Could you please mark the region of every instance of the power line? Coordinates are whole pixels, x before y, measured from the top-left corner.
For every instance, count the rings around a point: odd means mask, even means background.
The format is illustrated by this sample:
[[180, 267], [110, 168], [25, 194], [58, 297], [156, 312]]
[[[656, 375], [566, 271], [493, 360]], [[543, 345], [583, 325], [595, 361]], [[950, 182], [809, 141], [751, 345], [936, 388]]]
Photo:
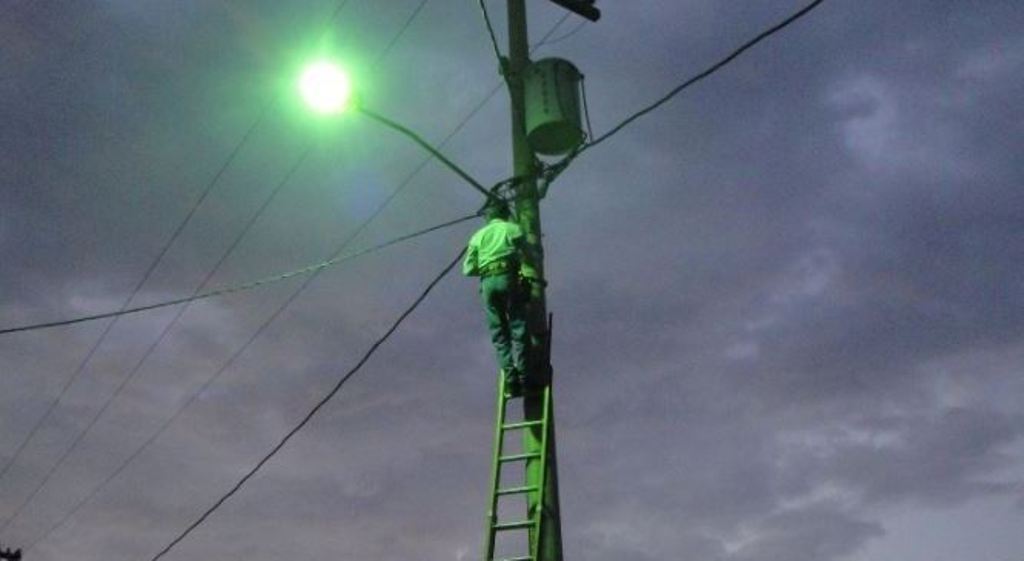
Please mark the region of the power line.
[[[18, 517], [22, 511], [38, 494], [66, 462], [82, 441], [124, 389], [137, 375], [148, 359], [182, 317], [189, 306], [187, 302], [164, 327], [158, 337], [147, 349], [129, 372], [118, 384], [113, 392], [93, 415], [87, 424], [76, 436], [54, 464], [49, 469], [35, 488], [19, 505], [0, 528], [0, 533], [4, 532]], [[307, 148], [302, 153], [239, 233], [195, 290], [191, 299], [187, 298], [188, 303], [192, 301], [215, 275], [223, 264], [239, 245], [257, 221], [306, 159], [311, 150]], [[120, 312], [117, 317], [125, 314]]]
[[[574, 28], [559, 37], [538, 43], [534, 48], [538, 48], [542, 46], [549, 46], [563, 41], [575, 35], [587, 25], [589, 21], [584, 19], [577, 24]], [[563, 16], [563, 20], [571, 16], [573, 12], [568, 12]]]
[[[122, 306], [122, 310], [126, 309], [148, 280], [164, 257], [203, 203], [223, 176], [266, 117], [274, 101], [274, 99], [267, 103], [239, 141], [186, 215], [144, 274]], [[33, 427], [25, 439], [21, 442], [8, 462], [0, 472], [0, 480], [15, 463], [42, 425], [51, 415], [73, 384], [78, 378], [118, 321], [118, 317], [113, 315], [114, 318], [106, 327], [74, 372], [65, 383], [55, 399], [50, 402], [45, 413]], [[324, 35], [329, 32], [329, 26], [339, 15], [350, 0], [341, 0], [332, 13], [325, 26]], [[0, 531], [3, 532], [21, 509], [20, 506], [14, 514], [8, 517]]]
[[607, 132], [584, 146], [580, 152], [595, 146], [617, 133], [632, 122], [653, 111], [687, 88], [720, 70], [746, 51], [763, 40], [787, 27], [807, 14], [824, 2], [826, 0], [815, 0], [809, 4], [791, 15], [782, 21], [759, 34], [742, 45], [727, 56], [711, 66], [677, 86], [655, 102], [631, 115]]
[[[436, 226], [383, 243], [352, 255], [342, 256], [341, 253], [360, 231], [383, 210], [383, 206], [358, 228], [356, 234], [351, 237], [340, 247], [331, 260], [296, 271], [289, 272], [270, 279], [263, 279], [249, 283], [244, 286], [229, 287], [215, 292], [221, 294], [252, 288], [270, 282], [275, 282], [303, 274], [312, 274], [298, 291], [291, 296], [253, 335], [200, 389], [174, 414], [165, 423], [158, 431], [117, 468], [114, 473], [97, 486], [65, 516], [33, 543], [38, 543], [58, 527], [119, 473], [169, 426], [200, 393], [226, 370], [258, 337], [271, 322], [275, 320], [278, 316], [298, 295], [320, 271], [332, 265], [369, 253], [380, 250], [391, 245], [446, 227], [468, 220], [476, 216], [476, 214], [468, 216]], [[425, 4], [424, 0], [414, 10], [406, 20], [392, 39], [381, 53], [377, 60], [378, 64], [388, 55], [401, 37], [408, 29]], [[182, 309], [163, 332], [136, 367], [136, 371], [143, 364], [145, 360], [161, 341], [175, 321], [180, 317], [184, 310]], [[123, 382], [104, 406], [104, 410], [116, 396], [127, 382]], [[164, 303], [163, 306], [191, 301], [198, 298], [189, 298], [170, 303]], [[339, 13], [344, 3], [332, 14], [332, 21]], [[269, 198], [257, 214], [257, 218], [269, 203]], [[43, 482], [44, 484], [49, 477], [57, 468], [53, 468]], [[202, 297], [210, 297], [218, 294], [206, 294]], [[250, 222], [250, 226], [255, 221], [255, 217]], [[240, 235], [236, 242], [242, 240]], [[305, 159], [305, 152], [301, 157]], [[66, 453], [61, 460], [67, 457]], [[37, 493], [41, 486], [36, 489]], [[14, 519], [13, 515], [9, 521]], [[130, 379], [132, 375], [125, 379]], [[212, 277], [213, 272], [208, 278]]]
[[765, 39], [789, 26], [822, 4], [826, 0], [815, 0], [803, 8], [749, 40], [722, 59], [678, 85], [656, 101], [631, 115], [599, 137], [581, 146], [559, 161], [542, 169], [539, 174], [544, 178], [546, 185], [550, 185], [574, 160], [587, 150], [603, 142], [636, 120], [660, 107], [679, 93], [715, 73], [729, 64], [746, 51]]
[[[219, 376], [226, 369], [226, 365], [203, 383], [152, 435], [129, 456], [106, 478], [81, 499], [60, 519], [38, 538], [27, 547], [26, 551], [32, 550], [36, 544], [42, 541], [54, 531], [59, 528], [113, 480], [146, 449], [170, 427], [173, 423]], [[327, 261], [275, 277], [270, 277], [266, 282], [275, 282], [303, 274], [316, 273], [330, 266], [381, 250], [393, 245], [442, 229], [447, 228], [478, 217], [480, 213], [474, 213], [469, 215], [408, 234], [343, 257]], [[233, 362], [234, 357], [227, 364]]]
[[[163, 433], [184, 411], [188, 406], [223, 374], [301, 294], [324, 268], [320, 268], [311, 273], [297, 290], [290, 295], [257, 329], [243, 345], [230, 357], [218, 369], [150, 438], [121, 464], [112, 475], [107, 478], [74, 506], [71, 511], [31, 544], [28, 549], [32, 549], [59, 528], [76, 512], [95, 496]], [[333, 254], [332, 259], [338, 259], [351, 242], [355, 240], [375, 218], [381, 214], [389, 205], [433, 159], [432, 155], [425, 157], [403, 180], [399, 185], [352, 234], [338, 246]], [[464, 116], [461, 120], [438, 144], [438, 148], [443, 148], [478, 114], [501, 88], [502, 83], [498, 82], [480, 102]], [[567, 14], [557, 21], [531, 50], [535, 50], [559, 28], [569, 16]], [[465, 217], [420, 232], [424, 233], [469, 219]], [[393, 240], [380, 246], [390, 245], [401, 240]], [[367, 250], [351, 256], [366, 254]], [[412, 235], [403, 238], [409, 239]]]
[[397, 329], [404, 321], [423, 301], [432, 290], [461, 260], [465, 252], [464, 247], [453, 260], [429, 283], [425, 289], [378, 340], [374, 342], [364, 355], [307, 414], [300, 422], [296, 425], [229, 490], [187, 527], [166, 546], [150, 559], [157, 561], [179, 543], [232, 496], [279, 451], [300, 430], [304, 427], [319, 410], [335, 396], [342, 387], [369, 359], [376, 351]]
[[[65, 320], [59, 320], [5, 328], [0, 328], [0, 335], [51, 328], [133, 314], [176, 305], [250, 289], [329, 267], [339, 261], [337, 257], [319, 264], [275, 276], [195, 294], [190, 296], [137, 307], [125, 308], [115, 311], [81, 316]], [[443, 148], [482, 108], [500, 89], [503, 84], [499, 82], [488, 93], [436, 147], [430, 147], [431, 156], [426, 157], [400, 185], [399, 191], [431, 161], [439, 155], [436, 148]], [[546, 40], [571, 14], [567, 12], [533, 48], [534, 50], [544, 45]], [[383, 118], [367, 110], [363, 112], [378, 120]], [[481, 189], [478, 182], [471, 178], [466, 181]], [[422, 3], [413, 12], [412, 17], [418, 14], [423, 5]], [[395, 197], [393, 193], [380, 208], [385, 206]], [[408, 27], [411, 19], [403, 25], [403, 31]], [[368, 220], [372, 221], [377, 215], [376, 211]], [[388, 44], [389, 49], [394, 46], [395, 40]], [[425, 144], [424, 140], [418, 139], [421, 146]], [[356, 235], [363, 229], [361, 225]], [[430, 231], [439, 227], [431, 227]], [[350, 259], [346, 257], [340, 260]]]
[[[262, 123], [273, 104], [273, 100], [266, 104], [235, 146], [176, 229], [147, 269], [142, 278], [122, 305], [122, 309], [126, 309], [138, 294], [203, 203], [250, 139], [255, 131]], [[16, 449], [9, 460], [0, 471], [0, 481], [4, 477], [17, 460], [43, 424], [49, 419], [53, 412], [83, 371], [118, 321], [117, 317], [109, 323], [73, 373], [66, 381], [55, 399], [50, 402], [46, 410]], [[332, 13], [325, 27], [329, 26], [340, 14], [350, 0], [341, 0]], [[325, 28], [324, 35], [330, 30]]]
[[[327, 268], [423, 235], [478, 217], [480, 213], [474, 213], [396, 238], [352, 254], [337, 257], [298, 269], [255, 280], [202, 292], [197, 291], [190, 296], [127, 309], [79, 317], [60, 321], [22, 326], [0, 330], [0, 334], [28, 331], [68, 325], [113, 317], [118, 317], [192, 302], [254, 289], [300, 276], [315, 273]], [[207, 275], [207, 280], [213, 275]]]
[[491, 42], [496, 59], [499, 64], [499, 69], [504, 73], [503, 64], [504, 58], [498, 45], [494, 29], [484, 0], [478, 0], [479, 7]]
[[[179, 224], [145, 272], [142, 278], [136, 285], [121, 307], [122, 311], [127, 308], [144, 286], [197, 211], [235, 159], [254, 132], [262, 122], [270, 106], [268, 103], [233, 149], [184, 218]], [[17, 448], [0, 473], [0, 480], [4, 477], [20, 456], [22, 452], [38, 431], [41, 426], [52, 414], [56, 407], [63, 399], [69, 389], [78, 378], [118, 321], [116, 318], [109, 323], [70, 377], [65, 382], [56, 398], [52, 400], [44, 414]]]

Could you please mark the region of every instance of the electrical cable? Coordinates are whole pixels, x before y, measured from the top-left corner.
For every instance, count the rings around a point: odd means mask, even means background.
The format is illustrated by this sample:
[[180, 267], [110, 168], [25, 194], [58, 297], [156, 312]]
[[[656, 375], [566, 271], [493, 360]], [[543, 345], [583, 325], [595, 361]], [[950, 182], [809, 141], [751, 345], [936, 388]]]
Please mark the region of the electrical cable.
[[[197, 390], [192, 392], [190, 397], [141, 445], [129, 456], [106, 478], [81, 499], [62, 517], [37, 539], [26, 547], [26, 551], [31, 551], [34, 546], [60, 527], [94, 497], [111, 481], [123, 472], [126, 467], [155, 441], [216, 379], [223, 370], [222, 369], [206, 380]], [[275, 277], [270, 277], [266, 282], [275, 282], [303, 274], [314, 273], [330, 266], [381, 250], [396, 244], [479, 217], [481, 213], [477, 212], [399, 237], [343, 257], [327, 261]]]
[[380, 338], [374, 342], [359, 361], [337, 381], [333, 388], [321, 399], [315, 405], [298, 424], [297, 424], [230, 489], [154, 556], [149, 561], [157, 561], [179, 543], [232, 496], [275, 455], [279, 452], [288, 441], [311, 420], [313, 416], [337, 394], [342, 387], [371, 357], [376, 351], [397, 329], [404, 321], [425, 299], [432, 290], [461, 260], [466, 251], [464, 247], [458, 254], [427, 286], [423, 291]]
[[585, 76], [581, 78], [581, 93], [585, 119], [587, 130], [587, 139], [592, 139], [594, 138], [589, 109], [589, 105], [587, 95], [586, 81]]
[[425, 6], [428, 0], [422, 0], [420, 2], [407, 18], [401, 27], [374, 62], [374, 66], [379, 65], [384, 58], [390, 53], [393, 48], [402, 37]]
[[[155, 259], [151, 262], [140, 281], [136, 284], [129, 296], [121, 306], [122, 310], [127, 309], [149, 279], [192, 218], [238, 155], [265, 117], [271, 104], [267, 104], [262, 111], [230, 153], [184, 218], [161, 249]], [[0, 472], [1, 480], [15, 463], [27, 445], [34, 437], [42, 425], [51, 415], [68, 391], [84, 370], [117, 322], [116, 318], [109, 323], [70, 377], [66, 380], [56, 398], [51, 401], [43, 415], [30, 431]]]
[[[313, 272], [257, 329], [243, 345], [230, 357], [217, 370], [153, 435], [115, 470], [113, 474], [106, 479], [75, 505], [70, 512], [32, 543], [28, 549], [32, 549], [64, 524], [73, 514], [79, 510], [147, 448], [181, 415], [190, 404], [220, 377], [301, 294], [323, 269], [321, 268]], [[425, 157], [353, 233], [336, 248], [332, 259], [338, 259], [342, 253], [365, 229], [378, 216], [386, 209], [389, 205], [433, 159], [431, 155]], [[501, 88], [502, 83], [498, 82], [486, 96], [464, 116], [461, 120], [438, 144], [438, 148], [443, 148], [478, 114]], [[538, 43], [531, 48], [531, 52], [536, 49], [559, 28], [568, 16], [565, 16], [556, 22], [545, 34]], [[422, 231], [422, 233], [451, 225], [469, 219], [469, 216]], [[377, 247], [398, 243], [396, 239]], [[352, 256], [365, 254], [366, 250]], [[408, 240], [413, 235], [402, 237]]]
[[[538, 43], [535, 47], [536, 48], [543, 46], [549, 46], [563, 41], [575, 35], [586, 26], [590, 22], [584, 19], [577, 24], [573, 29], [558, 37]], [[573, 12], [568, 12], [563, 16], [563, 20], [571, 16]]]
[[493, 26], [484, 0], [478, 0], [479, 5], [491, 43], [493, 47], [494, 53], [499, 65], [499, 71], [504, 75], [504, 58], [500, 51]]
[[[35, 488], [17, 507], [0, 528], [0, 533], [4, 532], [61, 468], [100, 419], [129, 383], [134, 380], [144, 364], [178, 322], [190, 305], [220, 269], [227, 259], [241, 243], [253, 226], [305, 161], [311, 150], [306, 148], [266, 198], [256, 212], [250, 219], [194, 291], [192, 297], [183, 299], [187, 303], [180, 307], [173, 318], [165, 324], [157, 338], [147, 349], [126, 376], [122, 378], [112, 393], [75, 437], [71, 443], [51, 466]], [[124, 310], [115, 317], [126, 315]]]
[[[256, 119], [236, 145], [206, 187], [200, 197], [178, 225], [157, 257], [143, 275], [141, 280], [121, 307], [125, 311], [151, 276], [186, 226], [197, 212], [221, 178], [265, 119], [274, 100], [270, 100], [263, 107]], [[84, 370], [106, 337], [110, 334], [122, 314], [118, 313], [106, 327], [79, 365], [75, 372], [62, 387], [56, 398], [49, 402], [46, 411], [27, 436], [18, 446], [0, 474], [0, 480], [15, 463], [22, 452], [52, 413]], [[245, 234], [285, 183], [279, 185], [227, 251], [223, 255], [200, 287], [202, 289], [219, 266], [240, 243]], [[182, 308], [171, 321], [158, 338], [157, 342], [148, 349], [129, 376], [124, 379], [115, 392], [115, 398], [126, 383], [134, 377], [141, 365], [159, 344], [184, 311]], [[0, 529], [1, 534], [41, 489], [40, 484], [14, 512], [5, 519]], [[341, 0], [329, 18], [329, 27], [339, 15], [350, 0]], [[96, 422], [97, 415], [72, 443], [68, 450], [74, 449], [81, 439]], [[308, 154], [308, 148], [288, 176], [303, 162]], [[67, 457], [70, 452], [66, 451], [57, 463], [58, 468]], [[101, 406], [100, 414], [110, 405], [112, 397]], [[43, 480], [43, 485], [54, 472], [55, 468], [49, 470]]]
[[[274, 102], [272, 100], [266, 104], [235, 146], [176, 229], [146, 270], [142, 278], [122, 305], [122, 309], [128, 308], [190, 221], [252, 136], [256, 129], [262, 124]], [[4, 477], [20, 457], [23, 451], [34, 437], [42, 425], [48, 420], [74, 383], [82, 373], [118, 321], [116, 316], [105, 328], [71, 376], [66, 380], [57, 396], [48, 405], [45, 411], [0, 471], [0, 481]], [[341, 0], [332, 13], [325, 27], [329, 27], [347, 5], [350, 0]], [[324, 35], [330, 30], [326, 28]]]
[[767, 29], [742, 45], [724, 58], [671, 90], [661, 98], [644, 108], [629, 116], [603, 135], [586, 144], [581, 152], [599, 144], [615, 134], [634, 121], [658, 108], [682, 91], [720, 70], [746, 51], [765, 39], [789, 26], [810, 12], [826, 0], [815, 0], [775, 25]]
[[[78, 317], [66, 320], [3, 329], [0, 333], [10, 333], [70, 325], [83, 322], [138, 313], [178, 305], [253, 289], [301, 276], [317, 272], [330, 267], [420, 236], [479, 217], [479, 213], [474, 213], [396, 238], [355, 253], [334, 258], [298, 269], [263, 278], [234, 285], [230, 285], [203, 292], [197, 291], [190, 296], [122, 310]], [[212, 276], [208, 275], [207, 280]]]
[[[126, 308], [113, 312], [107, 312], [82, 316], [65, 320], [59, 320], [6, 328], [0, 328], [0, 335], [64, 326], [85, 322], [138, 313], [250, 289], [329, 267], [339, 261], [337, 257], [319, 264], [275, 276], [195, 294], [189, 297], [185, 297], [138, 307]], [[500, 81], [476, 107], [438, 144], [438, 148], [444, 147], [482, 108], [500, 89], [502, 85]], [[431, 156], [426, 157], [401, 184], [399, 189], [403, 188], [422, 168], [440, 154], [436, 148], [430, 147]], [[488, 191], [484, 191], [479, 182], [466, 175], [465, 180], [482, 192], [487, 192], [488, 196], [499, 186], [512, 180], [506, 180], [494, 186]], [[548, 31], [547, 36], [554, 32], [569, 15], [560, 20]], [[378, 120], [383, 118], [365, 109], [360, 110], [367, 115]], [[544, 38], [532, 48], [536, 49], [544, 44]], [[427, 232], [450, 224], [446, 223], [427, 230]], [[417, 137], [417, 142], [423, 145], [430, 146]], [[422, 3], [413, 13], [414, 16], [422, 7]], [[385, 202], [385, 206], [394, 196], [390, 196]], [[355, 256], [348, 256], [340, 259], [343, 261]], [[465, 217], [457, 221], [465, 220], [471, 217]], [[393, 40], [389, 48], [395, 44]], [[402, 27], [408, 27], [408, 22]], [[375, 213], [370, 220], [376, 217]]]
[[578, 147], [556, 163], [543, 166], [538, 175], [545, 181], [545, 194], [548, 186], [578, 157], [587, 150], [603, 142], [639, 118], [655, 110], [681, 92], [713, 74], [729, 64], [746, 51], [770, 36], [782, 30], [806, 15], [826, 0], [815, 0], [746, 42], [722, 59], [678, 85], [656, 101], [631, 115], [599, 137]]

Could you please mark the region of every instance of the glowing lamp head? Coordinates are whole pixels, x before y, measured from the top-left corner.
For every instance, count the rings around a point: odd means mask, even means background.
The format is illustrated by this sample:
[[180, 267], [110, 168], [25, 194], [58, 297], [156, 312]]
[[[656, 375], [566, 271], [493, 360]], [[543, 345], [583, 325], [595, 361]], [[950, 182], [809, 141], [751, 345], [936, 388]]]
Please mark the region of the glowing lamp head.
[[352, 89], [350, 81], [344, 70], [335, 64], [327, 61], [318, 61], [308, 66], [303, 72], [299, 81], [299, 89], [304, 100], [314, 111], [323, 114], [331, 114], [338, 113], [346, 109], [351, 101]]

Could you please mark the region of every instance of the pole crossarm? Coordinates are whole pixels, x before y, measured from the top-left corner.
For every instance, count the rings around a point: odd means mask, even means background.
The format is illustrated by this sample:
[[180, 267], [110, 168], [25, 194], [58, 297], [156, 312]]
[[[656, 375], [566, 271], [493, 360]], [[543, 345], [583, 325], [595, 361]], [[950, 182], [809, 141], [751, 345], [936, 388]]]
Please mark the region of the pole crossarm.
[[359, 104], [355, 109], [360, 113], [408, 137], [433, 155], [461, 178], [486, 197], [497, 202], [501, 202], [500, 198], [486, 188], [479, 182], [410, 129]]

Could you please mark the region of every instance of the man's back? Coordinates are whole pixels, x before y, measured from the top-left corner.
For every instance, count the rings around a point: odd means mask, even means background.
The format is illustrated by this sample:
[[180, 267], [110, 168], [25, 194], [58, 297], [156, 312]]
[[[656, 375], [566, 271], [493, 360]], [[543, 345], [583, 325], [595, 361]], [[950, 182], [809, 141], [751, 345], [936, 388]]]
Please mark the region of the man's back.
[[464, 273], [473, 274], [480, 269], [492, 263], [516, 254], [523, 235], [520, 226], [513, 222], [499, 219], [495, 219], [476, 232], [469, 241], [466, 261], [464, 267]]

